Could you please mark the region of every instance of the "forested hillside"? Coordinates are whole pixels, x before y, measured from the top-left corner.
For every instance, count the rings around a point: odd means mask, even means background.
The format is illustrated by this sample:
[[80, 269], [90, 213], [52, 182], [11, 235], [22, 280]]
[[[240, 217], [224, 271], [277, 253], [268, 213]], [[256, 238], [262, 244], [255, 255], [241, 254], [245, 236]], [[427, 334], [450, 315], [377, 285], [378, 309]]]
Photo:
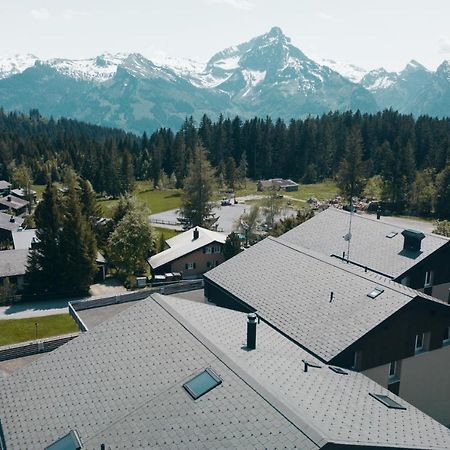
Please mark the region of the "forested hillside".
[[208, 151], [211, 162], [219, 178], [231, 184], [237, 173], [244, 173], [252, 179], [279, 177], [291, 178], [299, 182], [311, 183], [339, 175], [343, 160], [359, 159], [360, 193], [366, 188], [373, 191], [373, 195], [393, 204], [393, 208], [399, 210], [409, 209], [422, 214], [431, 214], [435, 200], [443, 189], [447, 189], [450, 169], [444, 170], [450, 161], [450, 119], [440, 119], [424, 116], [416, 118], [389, 110], [375, 114], [335, 113], [287, 122], [268, 118], [256, 118], [243, 121], [239, 117], [229, 118], [220, 117], [214, 123], [205, 115], [198, 125], [192, 119], [187, 118], [180, 130], [161, 129], [149, 136], [138, 136], [113, 129], [104, 128], [66, 119], [55, 120], [42, 118], [36, 110], [29, 115], [0, 112], [0, 178], [10, 178], [16, 166], [25, 165], [31, 169], [34, 182], [42, 183], [50, 177], [54, 181], [61, 180], [65, 166], [71, 166], [83, 177], [90, 180], [95, 190], [115, 196], [129, 190], [133, 179], [150, 179], [158, 186], [162, 177], [173, 177], [178, 187], [182, 186], [195, 147], [199, 141]]

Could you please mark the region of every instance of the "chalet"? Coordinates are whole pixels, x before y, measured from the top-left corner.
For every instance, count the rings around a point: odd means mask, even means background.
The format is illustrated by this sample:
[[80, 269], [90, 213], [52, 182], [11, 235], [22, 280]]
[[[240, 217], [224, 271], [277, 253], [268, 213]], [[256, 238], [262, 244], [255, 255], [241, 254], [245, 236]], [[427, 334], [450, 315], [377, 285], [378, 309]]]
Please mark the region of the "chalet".
[[[344, 260], [350, 264], [383, 276], [448, 302], [450, 283], [450, 240], [442, 236], [404, 228], [367, 215], [353, 214], [351, 222], [351, 238], [350, 243], [343, 238], [348, 235], [351, 213], [331, 207], [281, 236], [283, 241], [315, 251], [329, 258]], [[347, 253], [350, 246], [350, 254]]]
[[12, 234], [13, 233], [20, 229], [23, 223], [23, 219], [22, 218], [0, 212], [0, 242], [5, 243], [8, 245], [12, 244], [13, 241]]
[[12, 249], [14, 250], [6, 250], [0, 251], [0, 285], [3, 285], [5, 279], [8, 278], [9, 282], [15, 285], [20, 292], [23, 288], [24, 284], [24, 277], [26, 270], [28, 259], [28, 249], [22, 249], [18, 250]]
[[25, 214], [29, 205], [29, 201], [16, 197], [12, 195], [7, 195], [7, 196], [0, 198], [0, 210], [11, 211], [14, 215], [19, 216]]
[[30, 189], [27, 191], [26, 189], [22, 188], [18, 188], [16, 189], [12, 189], [11, 192], [12, 195], [21, 199], [30, 201], [31, 198], [35, 203], [37, 196], [37, 195], [36, 191]]
[[10, 194], [11, 188], [11, 183], [8, 182], [4, 180], [0, 180], [0, 197], [6, 196]]
[[153, 275], [161, 275], [167, 273], [181, 273], [183, 278], [196, 278], [212, 268], [217, 266], [224, 261], [223, 248], [226, 238], [225, 234], [213, 231], [200, 227], [196, 227], [167, 240], [166, 243], [169, 248], [149, 258], [148, 262], [151, 268]]
[[362, 372], [446, 425], [450, 425], [450, 378], [442, 375], [450, 372], [450, 305], [439, 300], [395, 282], [386, 277], [291, 243], [282, 238], [267, 238], [204, 275], [206, 297], [217, 305], [248, 312], [256, 311], [262, 320], [281, 332], [298, 345], [307, 350], [324, 364], [337, 365], [346, 369]]
[[299, 191], [298, 190], [299, 185], [290, 179], [274, 178], [276, 179], [259, 180], [257, 184], [257, 191], [264, 191], [275, 188], [277, 190], [281, 190], [287, 192]]
[[31, 249], [32, 245], [37, 242], [36, 229], [24, 229], [20, 228], [19, 230], [13, 232], [12, 234], [14, 249]]
[[31, 448], [109, 449], [148, 448], [298, 448], [303, 450], [372, 449], [448, 449], [450, 445], [450, 430], [362, 374], [325, 364], [262, 321], [258, 325], [255, 317], [205, 304], [155, 294], [48, 354], [2, 381], [2, 394], [0, 398], [0, 433], [8, 450]]

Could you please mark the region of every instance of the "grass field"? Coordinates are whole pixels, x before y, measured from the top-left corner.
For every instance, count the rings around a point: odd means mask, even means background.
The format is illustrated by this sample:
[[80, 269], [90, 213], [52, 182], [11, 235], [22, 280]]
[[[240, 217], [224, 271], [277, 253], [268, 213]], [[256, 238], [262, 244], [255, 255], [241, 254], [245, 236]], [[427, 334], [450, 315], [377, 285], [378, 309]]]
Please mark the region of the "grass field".
[[60, 314], [58, 315], [52, 315], [22, 319], [12, 319], [0, 320], [0, 346], [12, 344], [36, 339], [36, 328], [35, 324], [37, 323], [37, 334], [39, 339], [46, 337], [56, 336], [75, 332], [79, 331], [78, 327], [69, 314]]
[[159, 239], [160, 235], [163, 234], [165, 240], [169, 239], [179, 234], [180, 234], [180, 232], [175, 230], [164, 228], [154, 227], [153, 229], [155, 234], [155, 238], [158, 239]]
[[[174, 189], [161, 191], [153, 189], [150, 182], [138, 181], [133, 192], [133, 197], [146, 206], [150, 211], [153, 214], [177, 208], [181, 205], [181, 201], [182, 189]], [[107, 217], [111, 217], [114, 208], [117, 204], [119, 200], [115, 199], [116, 200], [100, 200], [98, 204], [102, 207], [103, 213]]]

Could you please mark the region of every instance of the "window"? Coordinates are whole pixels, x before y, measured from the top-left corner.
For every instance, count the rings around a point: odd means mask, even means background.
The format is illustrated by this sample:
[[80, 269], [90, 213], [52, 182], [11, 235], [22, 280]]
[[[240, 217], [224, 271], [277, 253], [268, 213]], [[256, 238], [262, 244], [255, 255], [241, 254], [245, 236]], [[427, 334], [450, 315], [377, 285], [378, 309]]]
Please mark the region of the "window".
[[395, 232], [391, 232], [387, 235], [386, 236], [386, 237], [391, 239], [397, 235], [399, 233]]
[[214, 253], [213, 252], [213, 248], [211, 247], [204, 247], [203, 249], [203, 253], [208, 254]]
[[219, 246], [214, 246], [214, 253], [221, 253], [221, 247]]
[[420, 333], [422, 334], [417, 334], [415, 340], [415, 352], [418, 353], [423, 351], [424, 349], [424, 333]]
[[432, 285], [433, 279], [433, 272], [431, 271], [427, 271], [425, 274], [424, 288]]
[[355, 351], [353, 357], [353, 363], [351, 368], [354, 370], [359, 370], [361, 364], [362, 352], [360, 351]]
[[78, 434], [74, 429], [66, 435], [56, 441], [47, 447], [46, 446], [46, 450], [81, 450], [82, 446], [81, 440]]
[[207, 261], [207, 268], [211, 268], [215, 266], [213, 266], [214, 263], [210, 261]]
[[186, 263], [185, 266], [185, 270], [192, 270], [196, 268], [196, 264], [195, 262], [193, 263]]
[[222, 380], [210, 369], [205, 369], [205, 370], [183, 385], [186, 390], [192, 397], [195, 400], [199, 398], [216, 387], [222, 383]]
[[400, 374], [401, 362], [397, 361], [391, 361], [389, 367], [389, 378], [388, 376], [389, 383], [394, 383], [399, 382], [400, 378]]
[[373, 299], [374, 299], [383, 293], [385, 291], [382, 289], [377, 287], [373, 289], [367, 296]]
[[391, 409], [395, 409], [406, 410], [406, 407], [403, 406], [398, 403], [397, 402], [386, 395], [369, 393], [369, 395], [385, 405], [387, 407]]
[[450, 327], [446, 327], [444, 331], [443, 340], [442, 342], [444, 346], [450, 344]]

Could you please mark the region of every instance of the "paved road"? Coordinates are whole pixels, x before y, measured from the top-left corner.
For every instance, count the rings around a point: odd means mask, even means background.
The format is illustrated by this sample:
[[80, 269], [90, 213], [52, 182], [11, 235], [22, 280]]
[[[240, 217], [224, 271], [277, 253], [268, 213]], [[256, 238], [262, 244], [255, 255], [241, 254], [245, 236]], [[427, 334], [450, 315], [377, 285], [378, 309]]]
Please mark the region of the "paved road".
[[[434, 223], [432, 222], [411, 218], [400, 217], [390, 216], [382, 216], [380, 220], [382, 222], [398, 226], [400, 227], [416, 229], [423, 232], [428, 233], [432, 233], [435, 227]], [[363, 215], [366, 214], [372, 218], [377, 217], [373, 214], [362, 213]]]
[[[217, 224], [218, 230], [228, 235], [230, 233], [236, 230], [239, 218], [251, 209], [251, 204], [245, 204], [244, 201], [249, 200], [253, 200], [261, 198], [261, 196], [255, 195], [239, 198], [238, 199], [239, 203], [228, 206], [216, 206], [213, 210], [214, 214], [218, 217]], [[179, 215], [177, 209], [174, 209], [156, 214], [150, 215], [150, 220], [154, 226], [173, 229], [181, 231], [183, 229], [177, 225], [158, 224], [154, 222], [160, 221], [172, 223], [177, 223], [177, 219]], [[285, 217], [297, 214], [296, 210], [292, 209], [285, 209], [279, 217]]]

